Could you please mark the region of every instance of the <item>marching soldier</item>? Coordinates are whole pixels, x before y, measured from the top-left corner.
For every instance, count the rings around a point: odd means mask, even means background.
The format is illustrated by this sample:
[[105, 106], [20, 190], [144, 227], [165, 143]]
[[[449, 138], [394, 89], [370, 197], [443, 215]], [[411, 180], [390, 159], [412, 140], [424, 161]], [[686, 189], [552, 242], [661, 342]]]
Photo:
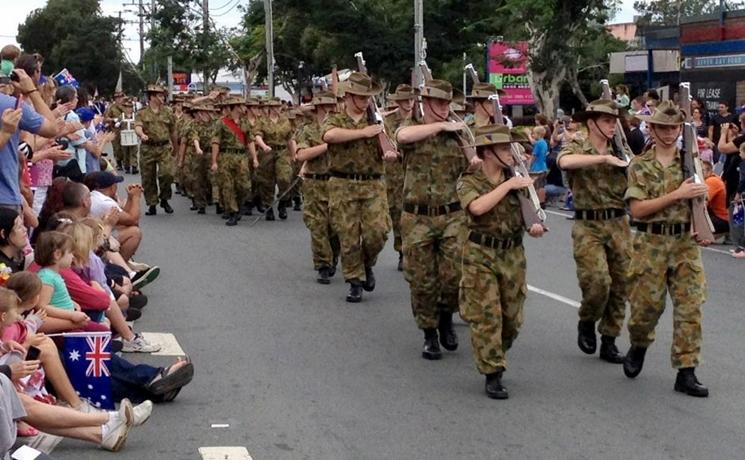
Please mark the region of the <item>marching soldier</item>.
[[113, 96], [114, 102], [109, 106], [104, 115], [106, 123], [111, 127], [113, 132], [116, 134], [112, 142], [112, 146], [116, 163], [117, 170], [128, 172], [122, 157], [121, 135], [120, 134], [121, 128], [118, 124], [124, 112], [124, 103], [126, 99], [125, 93], [121, 91], [116, 91]]
[[250, 182], [249, 159], [246, 153], [250, 153], [254, 167], [259, 166], [254, 145], [251, 141], [251, 133], [244, 131], [241, 125], [242, 105], [246, 102], [236, 97], [224, 100], [223, 106], [228, 108], [228, 114], [219, 120], [215, 127], [211, 144], [212, 161], [211, 170], [215, 173], [224, 207], [229, 216], [226, 225], [231, 226], [237, 225], [240, 215], [240, 208], [251, 189]]
[[[265, 218], [269, 221], [275, 220], [273, 206], [276, 187], [279, 194], [288, 193], [288, 189], [292, 180], [292, 168], [288, 150], [288, 145], [293, 132], [290, 122], [286, 116], [280, 114], [281, 102], [277, 99], [273, 99], [266, 102], [269, 113], [267, 117], [262, 120], [256, 128], [255, 140], [256, 144], [261, 150], [259, 169], [257, 173], [262, 204], [267, 207]], [[287, 218], [286, 208], [289, 200], [286, 195], [278, 202], [278, 217], [283, 220]]]
[[[494, 112], [494, 105], [489, 99], [490, 96], [497, 95], [501, 96], [505, 94], [502, 90], [498, 90], [494, 84], [490, 83], [475, 83], [472, 88], [472, 93], [468, 97], [472, 102], [474, 110], [474, 115], [472, 123], [473, 127], [479, 127], [488, 125], [493, 122]], [[504, 124], [512, 129], [512, 123], [507, 117], [503, 115], [504, 119]]]
[[[128, 145], [130, 146], [121, 145], [121, 130], [133, 130], [135, 117], [133, 110], [134, 105], [131, 99], [125, 99], [122, 103], [123, 112], [120, 117], [117, 123], [119, 132], [117, 138], [120, 144], [120, 153], [121, 163], [124, 172], [135, 174], [139, 174], [139, 171], [137, 167], [137, 145]], [[119, 160], [117, 160], [117, 165], [120, 165]]]
[[[247, 201], [245, 211], [245, 215], [252, 215], [252, 210], [255, 206], [259, 213], [264, 213], [265, 209], [261, 203], [261, 199], [258, 176], [258, 168], [252, 168], [252, 175], [251, 179], [252, 189]], [[244, 120], [247, 130], [254, 132], [259, 123], [262, 116], [261, 105], [260, 99], [252, 98], [248, 98], [246, 104], [247, 111]]]
[[204, 104], [194, 106], [196, 120], [192, 125], [187, 141], [189, 145], [188, 154], [185, 167], [188, 171], [191, 180], [195, 206], [198, 214], [205, 214], [209, 198], [211, 183], [210, 173], [211, 163], [211, 150], [207, 150], [211, 145], [215, 124], [210, 116], [218, 110]]
[[[185, 97], [181, 94], [174, 94], [171, 101], [171, 105], [176, 121], [176, 135], [177, 143], [174, 150], [177, 154], [177, 160], [181, 157], [181, 153], [186, 148], [182, 143], [190, 128], [191, 117], [187, 114], [185, 108], [186, 102]], [[183, 167], [183, 163], [176, 161], [175, 176], [174, 178], [176, 187], [176, 192], [182, 195], [189, 196], [187, 180]]]
[[169, 214], [174, 212], [168, 201], [172, 195], [171, 187], [173, 182], [174, 158], [174, 148], [177, 144], [176, 137], [176, 121], [172, 111], [165, 105], [164, 98], [167, 90], [158, 85], [148, 85], [146, 92], [148, 99], [148, 107], [138, 112], [136, 116], [135, 131], [141, 141], [141, 156], [140, 160], [142, 182], [148, 210], [145, 214], [151, 216], [157, 214], [156, 205], [160, 199], [160, 206]]
[[177, 137], [179, 141], [179, 145], [176, 166], [180, 176], [180, 184], [184, 193], [191, 199], [192, 203], [190, 210], [194, 211], [198, 209], [194, 200], [193, 189], [193, 181], [187, 167], [187, 158], [191, 156], [195, 146], [190, 140], [195, 129], [195, 119], [196, 109], [190, 102], [184, 102], [181, 106], [182, 115], [177, 121]]
[[[394, 249], [399, 255], [398, 271], [403, 271], [403, 259], [401, 229], [400, 224], [403, 200], [404, 168], [402, 159], [392, 162], [386, 162], [385, 167], [385, 178], [390, 218], [391, 216], [394, 238]], [[413, 88], [405, 83], [397, 86], [395, 93], [387, 98], [396, 103], [398, 108], [385, 119], [386, 132], [394, 134], [401, 125], [412, 117], [416, 94]]]
[[323, 139], [328, 145], [329, 167], [329, 200], [333, 229], [340, 237], [342, 264], [345, 281], [350, 284], [350, 291], [346, 298], [347, 302], [361, 302], [362, 290], [373, 291], [375, 287], [373, 268], [380, 252], [384, 247], [390, 227], [385, 186], [382, 180], [383, 170], [383, 156], [394, 159], [397, 152], [384, 152], [382, 156], [376, 136], [384, 130], [383, 124], [368, 125], [366, 113], [371, 97], [380, 93], [383, 88], [364, 74], [353, 72], [341, 88], [345, 91], [345, 108], [343, 112], [328, 116], [322, 126]]
[[595, 326], [601, 335], [600, 359], [618, 364], [624, 361], [614, 342], [620, 334], [624, 322], [628, 285], [627, 277], [631, 236], [629, 222], [625, 209], [624, 196], [626, 189], [626, 162], [615, 155], [623, 152], [614, 152], [610, 142], [615, 133], [619, 111], [613, 101], [598, 100], [591, 103], [584, 112], [575, 115], [574, 120], [585, 124], [589, 134], [587, 140], [576, 140], [568, 144], [560, 153], [557, 160], [559, 167], [566, 171], [575, 204], [575, 219], [572, 231], [573, 248], [582, 300], [579, 312], [578, 335], [578, 346], [584, 353], [594, 354], [597, 348]]
[[404, 175], [401, 226], [405, 259], [405, 276], [410, 285], [412, 309], [418, 327], [424, 331], [425, 339], [422, 355], [425, 359], [435, 360], [443, 357], [437, 339], [447, 351], [455, 351], [459, 345], [452, 323], [452, 314], [458, 310], [458, 288], [465, 224], [465, 216], [458, 198], [456, 187], [459, 176], [469, 166], [453, 132], [465, 129], [465, 124], [447, 122], [452, 98], [452, 85], [443, 80], [429, 80], [422, 89], [424, 118], [422, 122], [407, 118], [396, 133], [404, 158]]
[[636, 115], [647, 124], [654, 144], [647, 152], [634, 158], [629, 167], [628, 189], [625, 196], [638, 231], [634, 236], [633, 255], [630, 265], [630, 319], [628, 323], [631, 345], [623, 364], [626, 377], [634, 378], [641, 372], [646, 351], [655, 339], [655, 328], [665, 308], [666, 294], [670, 295], [673, 305], [673, 340], [671, 352], [672, 367], [678, 370], [674, 390], [698, 397], [708, 397], [708, 389], [698, 381], [694, 370], [699, 364], [702, 338], [701, 307], [705, 300], [705, 278], [700, 249], [695, 236], [691, 234], [691, 199], [706, 196], [707, 188], [705, 184], [696, 184], [684, 177], [682, 160], [677, 144], [685, 116], [670, 100], [660, 104], [653, 115]]
[[314, 269], [318, 271], [317, 281], [321, 284], [330, 284], [330, 279], [335, 273], [340, 250], [339, 240], [332, 230], [330, 215], [328, 182], [329, 184], [327, 144], [322, 141], [321, 125], [327, 114], [332, 113], [336, 107], [336, 96], [330, 92], [316, 93], [311, 102], [313, 119], [302, 128], [298, 137], [296, 159], [298, 163], [304, 164], [303, 171], [303, 193], [305, 201], [303, 212], [304, 221], [311, 235], [311, 246], [313, 258]]
[[[523, 321], [522, 313], [527, 291], [525, 254], [522, 241], [525, 230], [518, 195], [533, 182], [531, 178], [514, 176], [509, 172], [514, 160], [510, 152], [511, 134], [507, 126], [487, 125], [475, 131], [477, 154], [483, 161], [482, 167], [473, 172], [466, 172], [458, 182], [457, 188], [461, 203], [468, 217], [468, 238], [463, 247], [462, 270], [459, 297], [460, 315], [470, 324], [472, 347], [478, 371], [486, 376], [485, 391], [488, 397], [495, 399], [507, 399], [508, 393], [502, 382], [503, 373], [507, 367], [506, 354], [516, 338]], [[527, 230], [532, 237], [542, 237], [545, 228], [540, 224], [536, 224]]]
[[[296, 160], [297, 148], [296, 139], [306, 123], [304, 113], [299, 109], [291, 109], [286, 112], [287, 116], [291, 123], [292, 129], [292, 135], [288, 144], [289, 156], [291, 161], [292, 173], [292, 177], [296, 177], [300, 174], [301, 163]], [[302, 211], [302, 203], [301, 182], [297, 180], [288, 195], [292, 202], [294, 211]]]

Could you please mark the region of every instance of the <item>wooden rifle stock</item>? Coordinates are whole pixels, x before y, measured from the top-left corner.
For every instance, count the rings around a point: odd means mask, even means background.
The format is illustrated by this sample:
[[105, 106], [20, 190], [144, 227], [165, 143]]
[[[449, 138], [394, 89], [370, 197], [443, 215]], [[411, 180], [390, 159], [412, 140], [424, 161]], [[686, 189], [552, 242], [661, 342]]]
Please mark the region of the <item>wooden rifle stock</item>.
[[[617, 117], [616, 124], [616, 131], [611, 141], [613, 153], [620, 159], [629, 163], [631, 159], [627, 152], [631, 151], [630, 150], [621, 121]], [[602, 94], [601, 99], [606, 100], [612, 100], [612, 96], [608, 80], [599, 80], [602, 87]]]
[[[386, 132], [383, 118], [378, 109], [377, 104], [373, 96], [371, 96], [368, 103], [367, 110], [367, 116], [369, 124], [381, 124], [384, 128], [377, 136], [378, 143], [382, 153], [383, 154], [390, 151], [397, 152], [397, 147], [396, 145]], [[357, 60], [359, 72], [367, 75], [368, 73], [362, 52], [359, 52], [354, 55]]]

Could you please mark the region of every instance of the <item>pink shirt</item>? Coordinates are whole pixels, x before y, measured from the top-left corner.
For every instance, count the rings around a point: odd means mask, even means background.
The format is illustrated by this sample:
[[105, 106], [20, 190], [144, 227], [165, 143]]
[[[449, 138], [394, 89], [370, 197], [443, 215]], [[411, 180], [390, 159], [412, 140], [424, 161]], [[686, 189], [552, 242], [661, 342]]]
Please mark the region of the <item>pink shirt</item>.
[[51, 186], [53, 178], [53, 168], [54, 164], [52, 160], [45, 159], [33, 164], [30, 169], [31, 179], [31, 187], [44, 187]]

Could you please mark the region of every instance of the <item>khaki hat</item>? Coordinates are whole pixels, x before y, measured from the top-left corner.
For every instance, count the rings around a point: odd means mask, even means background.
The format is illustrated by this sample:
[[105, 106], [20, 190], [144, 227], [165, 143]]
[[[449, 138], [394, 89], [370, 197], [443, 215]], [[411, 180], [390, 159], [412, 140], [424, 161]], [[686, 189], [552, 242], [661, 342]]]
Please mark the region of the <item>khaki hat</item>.
[[211, 90], [220, 92], [221, 93], [230, 93], [231, 89], [230, 87], [219, 85], [213, 85], [211, 88]]
[[261, 103], [257, 98], [253, 97], [248, 97], [245, 102], [247, 106], [259, 106], [262, 104]]
[[417, 91], [408, 84], [401, 84], [396, 87], [395, 92], [388, 96], [388, 100], [392, 101], [407, 100], [417, 97]]
[[263, 101], [262, 105], [264, 106], [275, 107], [279, 107], [283, 105], [282, 101], [278, 98], [275, 97], [267, 100]]
[[227, 98], [218, 104], [220, 106], [225, 107], [229, 107], [239, 105], [244, 105], [246, 101], [242, 98], [237, 96], [232, 96]]
[[475, 136], [475, 141], [473, 147], [481, 147], [502, 144], [508, 144], [514, 142], [509, 128], [504, 125], [486, 125], [476, 129], [474, 134]]
[[682, 110], [671, 101], [667, 100], [658, 105], [653, 115], [636, 115], [636, 118], [649, 124], [672, 126], [679, 126], [685, 122], [685, 116]]
[[172, 95], [172, 102], [176, 103], [180, 102], [184, 102], [187, 99], [185, 95], [180, 93], [178, 93]]
[[167, 91], [163, 86], [156, 84], [149, 84], [144, 92], [149, 93], [166, 93]]
[[340, 85], [343, 91], [346, 93], [363, 96], [374, 96], [378, 94], [382, 91], [382, 86], [376, 82], [375, 82], [367, 75], [357, 72], [353, 72], [346, 81]]
[[578, 112], [572, 116], [573, 121], [584, 122], [589, 119], [598, 117], [602, 115], [606, 115], [618, 118], [620, 116], [617, 104], [611, 100], [603, 100], [601, 99], [590, 102], [590, 103], [583, 112]]
[[468, 103], [466, 101], [465, 95], [461, 91], [456, 88], [453, 88], [453, 99], [450, 105], [451, 110], [455, 112], [463, 112], [467, 111], [468, 107]]
[[474, 99], [487, 99], [491, 96], [497, 94], [501, 96], [506, 94], [503, 90], [497, 89], [495, 85], [491, 83], [480, 82], [478, 83], [474, 83], [471, 94], [467, 98]]
[[122, 101], [121, 105], [124, 107], [134, 107], [134, 104], [132, 100], [130, 99], [126, 99]]
[[451, 84], [447, 81], [434, 79], [427, 82], [425, 84], [421, 91], [422, 97], [426, 97], [439, 99], [449, 101], [453, 100], [453, 89]]
[[333, 92], [327, 91], [321, 91], [323, 92], [316, 93], [313, 97], [311, 101], [313, 107], [320, 105], [337, 105], [337, 100]]
[[113, 95], [114, 98], [123, 97], [125, 96], [125, 93], [122, 91], [115, 91]]

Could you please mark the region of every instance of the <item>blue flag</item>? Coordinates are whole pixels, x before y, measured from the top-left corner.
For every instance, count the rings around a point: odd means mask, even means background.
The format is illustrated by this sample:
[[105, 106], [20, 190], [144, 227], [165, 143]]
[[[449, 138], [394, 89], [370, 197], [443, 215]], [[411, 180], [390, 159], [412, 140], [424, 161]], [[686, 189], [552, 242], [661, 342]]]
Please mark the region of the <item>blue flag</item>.
[[113, 410], [114, 406], [111, 387], [111, 376], [107, 364], [111, 359], [111, 332], [103, 333], [69, 333], [63, 334], [64, 340], [64, 361], [68, 376], [74, 388], [81, 398], [88, 399], [92, 406], [102, 409]]
[[68, 70], [65, 68], [53, 77], [55, 81], [59, 87], [66, 86], [72, 86], [76, 88], [79, 88], [79, 83]]

